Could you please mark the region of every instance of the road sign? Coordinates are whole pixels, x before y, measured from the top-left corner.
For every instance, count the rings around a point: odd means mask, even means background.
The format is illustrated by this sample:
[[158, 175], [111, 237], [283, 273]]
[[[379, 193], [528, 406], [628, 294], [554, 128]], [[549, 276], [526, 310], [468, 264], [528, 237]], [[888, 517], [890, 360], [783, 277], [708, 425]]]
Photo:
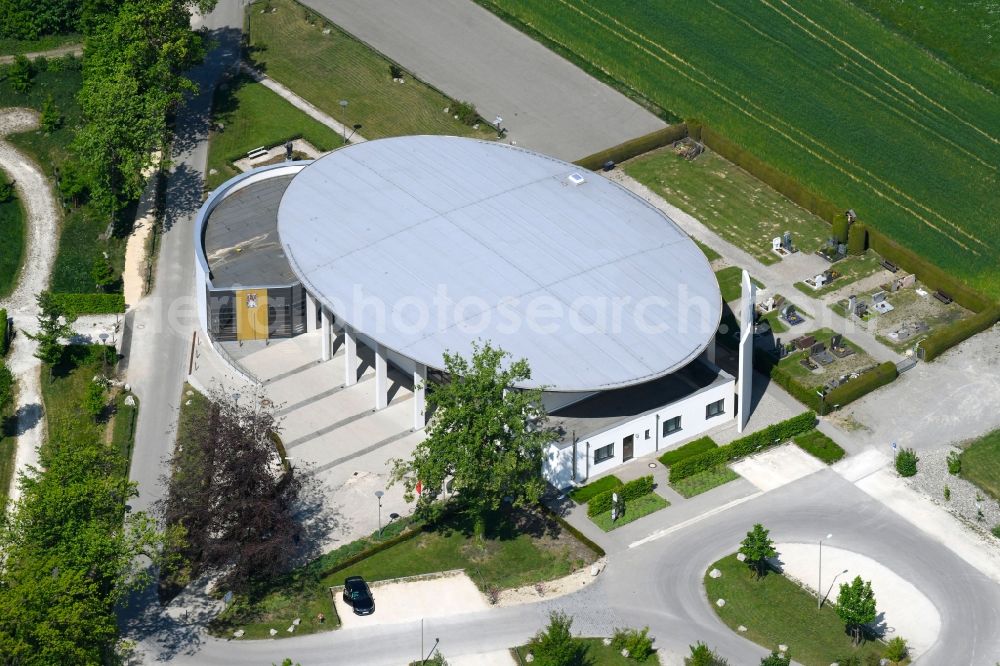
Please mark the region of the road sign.
[[896, 451], [897, 449], [897, 444], [896, 442], [892, 442], [891, 447], [894, 450], [892, 451]]

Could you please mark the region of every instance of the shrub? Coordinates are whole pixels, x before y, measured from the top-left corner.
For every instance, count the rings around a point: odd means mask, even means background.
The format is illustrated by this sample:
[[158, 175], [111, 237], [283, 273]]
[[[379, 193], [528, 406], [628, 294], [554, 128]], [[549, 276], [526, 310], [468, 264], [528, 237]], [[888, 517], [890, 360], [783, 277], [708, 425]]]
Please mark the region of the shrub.
[[736, 459], [747, 456], [813, 429], [816, 422], [815, 412], [808, 411], [797, 416], [775, 424], [725, 445], [680, 461], [670, 468], [670, 481], [674, 482]]
[[570, 491], [569, 495], [572, 500], [580, 504], [587, 502], [597, 495], [609, 490], [620, 487], [623, 483], [619, 478], [613, 475], [609, 475]]
[[793, 437], [793, 441], [801, 448], [812, 455], [826, 463], [831, 464], [838, 461], [844, 457], [845, 453], [844, 449], [828, 436], [817, 430], [813, 430], [807, 433]]
[[960, 454], [955, 451], [951, 451], [946, 458], [948, 471], [952, 475], [959, 475], [961, 471], [962, 462]]
[[898, 371], [894, 363], [886, 362], [881, 364], [874, 369], [827, 392], [823, 399], [825, 405], [824, 414], [838, 406], [842, 407], [895, 380], [898, 376]]
[[0, 361], [0, 411], [6, 408], [13, 400], [15, 379], [12, 373], [4, 363]]
[[995, 538], [1000, 538], [1000, 524], [997, 524], [992, 528], [991, 532]]
[[655, 131], [593, 154], [576, 161], [575, 164], [584, 168], [594, 170], [600, 169], [608, 161], [619, 163], [665, 146], [688, 136], [688, 128], [686, 124], [678, 123]]
[[392, 63], [389, 67], [390, 76], [394, 79], [398, 79], [403, 78], [404, 73], [402, 69], [398, 64]]
[[8, 325], [8, 321], [7, 310], [0, 308], [0, 358], [6, 355], [12, 333]]
[[773, 650], [771, 654], [761, 659], [760, 666], [790, 666], [791, 662], [790, 656], [786, 653], [780, 653]]
[[689, 647], [692, 654], [684, 659], [685, 666], [728, 666], [728, 662], [714, 653], [705, 643], [699, 641], [697, 644]]
[[649, 629], [648, 626], [640, 630], [624, 628], [615, 628], [611, 643], [612, 647], [617, 651], [627, 650], [630, 658], [640, 662], [644, 661], [653, 654], [653, 639], [648, 636]]
[[945, 483], [943, 490], [943, 496], [945, 500], [946, 501], [950, 501], [951, 495], [950, 487], [946, 484]]
[[886, 647], [883, 653], [883, 657], [893, 662], [899, 662], [905, 659], [908, 655], [908, 650], [907, 641], [900, 636], [896, 636], [887, 642]]
[[699, 454], [719, 447], [710, 437], [706, 436], [687, 443], [675, 449], [669, 450], [659, 457], [659, 460], [664, 466], [669, 467], [683, 459]]
[[856, 222], [849, 228], [847, 243], [847, 250], [850, 255], [860, 255], [864, 253], [867, 248], [867, 231], [865, 226], [860, 222]]
[[534, 663], [538, 666], [574, 666], [582, 662], [585, 652], [585, 646], [574, 639], [571, 633], [572, 617], [560, 611], [552, 611], [549, 615], [549, 623], [545, 630], [539, 632], [528, 645], [534, 657]]
[[836, 239], [839, 243], [846, 243], [848, 239], [849, 229], [849, 224], [845, 213], [839, 213], [833, 219], [831, 236]]
[[56, 106], [52, 95], [50, 93], [42, 105], [40, 123], [42, 128], [48, 133], [59, 129], [63, 122], [63, 117]]
[[919, 459], [914, 450], [905, 448], [900, 450], [896, 456], [895, 465], [898, 474], [903, 477], [913, 477], [917, 472], [917, 463]]
[[96, 381], [89, 383], [84, 395], [82, 405], [84, 412], [91, 417], [95, 421], [99, 419], [106, 405], [105, 394], [105, 387], [103, 383]]
[[452, 101], [451, 108], [451, 114], [457, 116], [459, 121], [466, 125], [471, 126], [479, 123], [481, 119], [474, 105], [468, 101]]
[[588, 516], [594, 516], [611, 510], [613, 495], [616, 493], [626, 501], [633, 500], [653, 492], [654, 484], [652, 475], [647, 475], [624, 484], [619, 487], [608, 490], [594, 496], [588, 503]]
[[82, 294], [72, 293], [53, 293], [52, 298], [63, 310], [67, 315], [76, 316], [83, 314], [110, 314], [125, 312], [124, 294], [86, 293]]
[[932, 333], [919, 343], [918, 350], [919, 357], [923, 360], [928, 361], [932, 360], [954, 346], [974, 335], [987, 329], [1000, 319], [1000, 305], [993, 305], [974, 315], [955, 322]]
[[32, 64], [28, 58], [22, 54], [18, 54], [15, 58], [12, 64], [8, 67], [7, 76], [11, 88], [16, 92], [22, 94], [27, 93], [31, 88], [33, 83], [34, 69]]

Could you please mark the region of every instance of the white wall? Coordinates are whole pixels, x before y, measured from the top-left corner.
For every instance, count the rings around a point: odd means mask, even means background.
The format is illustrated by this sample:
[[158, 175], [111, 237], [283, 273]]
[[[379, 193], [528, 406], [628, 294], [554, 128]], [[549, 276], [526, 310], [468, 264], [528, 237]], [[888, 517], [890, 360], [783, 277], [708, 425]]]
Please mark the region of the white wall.
[[[706, 389], [627, 422], [597, 433], [579, 437], [576, 446], [576, 480], [573, 479], [573, 442], [561, 442], [550, 445], [545, 453], [543, 465], [543, 476], [557, 488], [563, 489], [575, 484], [582, 484], [597, 476], [611, 471], [623, 463], [623, 440], [630, 434], [634, 436], [633, 459], [672, 449], [734, 418], [735, 378]], [[615, 445], [613, 458], [594, 464], [594, 450], [611, 443]], [[664, 437], [662, 433], [662, 422], [681, 415], [681, 430]], [[724, 413], [706, 420], [706, 405], [724, 399]], [[649, 440], [644, 436], [649, 429]]]

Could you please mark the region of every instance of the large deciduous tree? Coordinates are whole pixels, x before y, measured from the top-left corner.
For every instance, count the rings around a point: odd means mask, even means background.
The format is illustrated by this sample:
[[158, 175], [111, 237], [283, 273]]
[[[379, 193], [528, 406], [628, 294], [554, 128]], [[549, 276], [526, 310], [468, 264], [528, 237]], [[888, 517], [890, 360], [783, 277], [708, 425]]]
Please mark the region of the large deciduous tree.
[[297, 512], [303, 481], [280, 457], [273, 438], [278, 429], [273, 412], [252, 399], [237, 400], [218, 392], [211, 394], [208, 407], [194, 415], [170, 461], [169, 495], [158, 507], [168, 525], [179, 527], [184, 537], [183, 552], [197, 573], [213, 571], [221, 573], [225, 584], [239, 591], [255, 580], [266, 580], [289, 569], [296, 554], [301, 525]]
[[769, 537], [769, 530], [765, 529], [762, 524], [758, 523], [746, 535], [740, 546], [739, 552], [745, 556], [747, 564], [751, 567], [757, 579], [762, 578], [767, 571], [768, 559], [773, 557], [777, 554], [773, 542]]
[[847, 630], [851, 633], [855, 646], [861, 641], [865, 627], [873, 623], [877, 617], [876, 600], [870, 582], [864, 581], [857, 575], [852, 582], [841, 584], [838, 596], [836, 610], [839, 617], [845, 623]]
[[471, 360], [452, 352], [444, 354], [447, 381], [428, 385], [428, 408], [434, 411], [426, 438], [415, 447], [411, 460], [393, 460], [392, 481], [404, 483], [407, 501], [412, 501], [417, 483], [422, 485], [420, 509], [426, 509], [440, 495], [448, 479], [462, 504], [476, 520], [477, 531], [482, 532], [488, 514], [496, 511], [507, 497], [516, 506], [528, 506], [538, 501], [544, 489], [541, 473], [543, 448], [555, 438], [555, 433], [546, 427], [546, 415], [541, 403], [541, 391], [516, 389], [516, 385], [530, 379], [530, 367], [525, 359], [505, 363], [511, 355], [486, 343], [474, 343]]

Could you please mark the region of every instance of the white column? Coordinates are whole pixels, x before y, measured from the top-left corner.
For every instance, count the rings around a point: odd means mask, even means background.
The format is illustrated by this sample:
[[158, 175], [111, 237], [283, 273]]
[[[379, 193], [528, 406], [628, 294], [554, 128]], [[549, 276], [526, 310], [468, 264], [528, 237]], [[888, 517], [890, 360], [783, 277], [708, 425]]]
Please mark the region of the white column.
[[316, 330], [317, 326], [316, 327], [317, 302], [310, 294], [306, 294], [306, 331], [309, 332]]
[[385, 352], [385, 348], [376, 342], [374, 346], [375, 358], [375, 409], [378, 410], [384, 409], [387, 405], [388, 391], [387, 368], [387, 362]]
[[425, 426], [425, 398], [427, 371], [426, 366], [417, 362], [413, 375], [414, 418], [414, 430], [422, 430]]
[[321, 312], [322, 323], [321, 330], [321, 361], [329, 361], [331, 357], [331, 345], [332, 341], [331, 332], [331, 313], [324, 307]]
[[357, 383], [357, 369], [358, 367], [356, 334], [353, 328], [345, 325], [343, 329], [344, 339], [345, 386], [351, 386]]

